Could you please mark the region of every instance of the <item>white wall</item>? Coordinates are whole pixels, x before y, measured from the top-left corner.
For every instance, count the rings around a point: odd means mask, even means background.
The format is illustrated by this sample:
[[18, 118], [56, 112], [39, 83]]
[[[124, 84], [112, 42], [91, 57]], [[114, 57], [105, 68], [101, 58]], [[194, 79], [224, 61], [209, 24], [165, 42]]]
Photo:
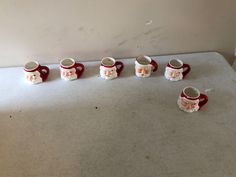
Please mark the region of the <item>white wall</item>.
[[136, 56], [140, 54], [154, 55], [189, 52], [206, 51], [219, 51], [227, 57], [228, 61], [232, 62], [234, 52], [236, 45], [236, 0], [39, 0], [0, 0], [0, 66], [23, 65], [26, 61], [34, 59], [44, 63], [54, 63], [64, 57], [74, 57], [83, 61], [88, 60], [99, 60], [102, 56], [127, 57]]

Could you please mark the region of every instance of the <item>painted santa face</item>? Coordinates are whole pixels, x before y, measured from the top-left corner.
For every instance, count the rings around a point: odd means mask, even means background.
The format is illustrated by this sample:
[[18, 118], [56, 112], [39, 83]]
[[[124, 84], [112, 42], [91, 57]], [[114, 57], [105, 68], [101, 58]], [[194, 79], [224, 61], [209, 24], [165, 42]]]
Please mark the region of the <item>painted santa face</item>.
[[116, 66], [109, 68], [102, 66], [100, 66], [100, 73], [101, 77], [108, 80], [116, 78], [117, 76]]
[[166, 67], [165, 71], [165, 75], [166, 79], [173, 81], [178, 81], [183, 79], [183, 68], [178, 69], [174, 69], [170, 67]]
[[40, 72], [39, 71], [36, 71], [32, 72], [25, 72], [25, 77], [26, 81], [27, 81], [32, 84], [37, 84], [42, 82], [42, 77], [41, 79]]
[[65, 80], [73, 80], [77, 79], [76, 69], [74, 68], [68, 69], [60, 68], [61, 72], [61, 78]]
[[136, 73], [135, 71], [136, 75], [136, 76], [141, 77], [149, 77], [151, 74], [152, 66], [151, 65], [143, 66], [138, 65], [135, 67]]
[[182, 97], [180, 96], [178, 100], [178, 104], [180, 109], [186, 112], [193, 113], [191, 112], [198, 111], [199, 109], [199, 102], [198, 98], [197, 100], [190, 100], [184, 97]]

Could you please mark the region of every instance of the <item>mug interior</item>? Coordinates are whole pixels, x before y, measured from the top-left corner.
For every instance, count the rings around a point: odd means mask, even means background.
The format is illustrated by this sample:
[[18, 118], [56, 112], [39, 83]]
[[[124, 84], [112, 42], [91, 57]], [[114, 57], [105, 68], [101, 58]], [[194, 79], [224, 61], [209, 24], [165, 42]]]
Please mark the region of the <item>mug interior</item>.
[[183, 66], [183, 62], [181, 60], [177, 59], [173, 59], [169, 61], [169, 65], [174, 68], [179, 68]]
[[115, 63], [115, 59], [110, 57], [105, 57], [107, 58], [103, 58], [101, 62], [103, 64], [101, 65], [108, 66], [113, 66]]
[[70, 67], [74, 65], [75, 63], [74, 59], [70, 58], [65, 58], [67, 59], [63, 59], [60, 64], [65, 67]]
[[141, 65], [147, 65], [151, 63], [151, 58], [147, 56], [140, 56], [135, 60]]
[[33, 70], [38, 68], [39, 64], [39, 63], [35, 61], [31, 61], [27, 63], [26, 63], [24, 67], [26, 70]]
[[186, 87], [183, 91], [183, 92], [187, 97], [192, 98], [198, 98], [200, 96], [200, 92], [197, 88], [191, 87]]

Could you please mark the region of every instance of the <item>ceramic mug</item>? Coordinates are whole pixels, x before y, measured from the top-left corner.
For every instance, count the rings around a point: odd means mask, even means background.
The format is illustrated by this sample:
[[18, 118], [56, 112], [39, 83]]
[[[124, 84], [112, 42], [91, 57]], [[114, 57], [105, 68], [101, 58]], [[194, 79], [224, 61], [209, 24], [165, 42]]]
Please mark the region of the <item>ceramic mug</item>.
[[192, 113], [192, 112], [200, 110], [202, 106], [204, 106], [208, 101], [208, 97], [204, 94], [200, 93], [200, 92], [197, 88], [189, 86], [190, 87], [185, 87], [181, 93], [178, 99], [177, 103], [180, 109], [186, 112]]
[[61, 78], [64, 80], [68, 80], [66, 81], [78, 79], [83, 73], [84, 71], [84, 65], [80, 63], [77, 63], [74, 59], [70, 58], [66, 58], [60, 61], [60, 68]]
[[181, 80], [189, 73], [191, 69], [190, 65], [183, 63], [181, 60], [177, 59], [173, 59], [169, 61], [165, 69], [165, 74], [164, 74], [166, 79], [172, 81], [177, 81]]
[[49, 68], [46, 66], [42, 66], [36, 61], [31, 61], [27, 63], [26, 63], [24, 67], [24, 73], [25, 73], [24, 77], [27, 82], [33, 84], [37, 84], [42, 82], [46, 80], [49, 74]]
[[150, 76], [152, 72], [156, 72], [158, 68], [158, 66], [157, 62], [156, 62], [148, 56], [145, 56], [143, 55], [136, 58], [135, 63], [135, 73], [137, 77], [148, 77]]
[[124, 67], [124, 64], [122, 62], [118, 61], [117, 62], [114, 58], [110, 57], [104, 57], [103, 59], [102, 57], [100, 68], [100, 76], [105, 79], [108, 80], [114, 79], [114, 78], [118, 77], [121, 73]]

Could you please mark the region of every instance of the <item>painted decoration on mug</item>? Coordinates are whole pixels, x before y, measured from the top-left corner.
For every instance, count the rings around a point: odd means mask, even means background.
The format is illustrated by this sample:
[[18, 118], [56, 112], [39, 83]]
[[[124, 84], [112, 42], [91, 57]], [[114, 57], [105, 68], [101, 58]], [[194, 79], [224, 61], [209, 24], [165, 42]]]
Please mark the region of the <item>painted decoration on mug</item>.
[[183, 71], [183, 68], [178, 69], [174, 69], [169, 67], [166, 67], [165, 71], [165, 75], [166, 79], [167, 79], [171, 81], [178, 81], [183, 79], [183, 73], [182, 75]]
[[69, 69], [65, 69], [61, 67], [60, 69], [61, 71], [61, 78], [65, 80], [73, 80], [77, 79], [76, 69], [74, 68]]
[[146, 65], [144, 66], [140, 65], [136, 65], [135, 68], [136, 72], [135, 72], [137, 77], [149, 77], [151, 75], [152, 69], [152, 65]]
[[39, 71], [36, 71], [32, 72], [25, 72], [25, 80], [32, 84], [37, 84], [43, 82], [42, 77], [41, 79], [40, 72]]
[[107, 80], [113, 79], [117, 77], [118, 75], [116, 69], [117, 69], [116, 66], [110, 68], [102, 66], [100, 66], [100, 73], [101, 77]]
[[199, 109], [199, 99], [195, 100], [190, 100], [184, 97], [179, 96], [178, 103], [180, 109], [186, 112], [193, 113], [191, 112], [198, 111]]

